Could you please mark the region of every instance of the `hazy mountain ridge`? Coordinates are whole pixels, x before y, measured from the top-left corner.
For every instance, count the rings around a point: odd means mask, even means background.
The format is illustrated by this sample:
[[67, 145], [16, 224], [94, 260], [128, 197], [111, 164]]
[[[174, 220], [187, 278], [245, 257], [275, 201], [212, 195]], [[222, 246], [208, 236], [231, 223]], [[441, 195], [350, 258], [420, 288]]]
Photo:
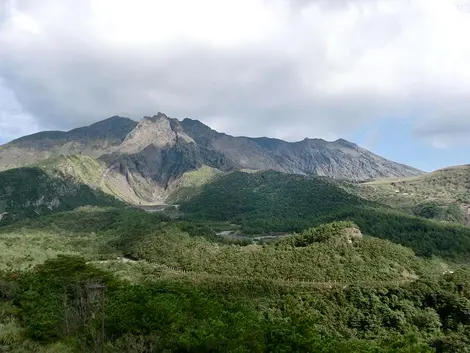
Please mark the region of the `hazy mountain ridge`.
[[35, 164], [45, 159], [62, 155], [83, 155], [96, 159], [105, 177], [117, 179], [116, 189], [122, 188], [128, 190], [121, 194], [116, 195], [129, 202], [159, 203], [164, 201], [184, 174], [205, 167], [225, 172], [237, 170], [275, 170], [292, 174], [317, 175], [350, 180], [361, 180], [385, 177], [397, 177], [423, 174], [419, 170], [387, 160], [343, 139], [331, 142], [320, 139], [306, 139], [294, 143], [268, 138], [234, 137], [214, 130], [199, 121], [190, 119], [179, 120], [170, 118], [161, 112], [151, 117], [147, 116], [138, 122], [129, 119], [116, 116], [88, 126], [75, 129], [67, 132], [51, 131], [42, 132], [17, 139], [0, 147], [0, 170], [3, 170]]

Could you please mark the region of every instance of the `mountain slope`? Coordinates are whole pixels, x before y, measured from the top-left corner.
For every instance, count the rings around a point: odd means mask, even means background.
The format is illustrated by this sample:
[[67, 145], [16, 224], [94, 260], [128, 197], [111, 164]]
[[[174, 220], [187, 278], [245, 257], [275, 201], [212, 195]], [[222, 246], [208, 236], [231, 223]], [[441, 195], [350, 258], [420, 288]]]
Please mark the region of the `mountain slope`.
[[112, 196], [107, 195], [101, 191], [92, 189], [88, 186], [77, 182], [63, 173], [51, 174], [37, 167], [26, 167], [0, 172], [0, 223], [9, 222], [29, 217], [34, 217], [52, 212], [73, 210], [78, 207], [86, 205], [115, 206], [122, 206], [123, 204]]
[[367, 199], [380, 202], [415, 215], [419, 215], [424, 217], [461, 223], [470, 225], [470, 215], [469, 211], [470, 203], [470, 165], [464, 165], [442, 169], [426, 175], [408, 178], [386, 179], [353, 185], [349, 185], [348, 190]]
[[144, 180], [149, 180], [157, 184], [160, 190], [143, 198], [146, 202], [157, 201], [163, 202], [166, 197], [166, 191], [171, 189], [171, 185], [179, 180], [185, 173], [197, 170], [205, 166], [222, 171], [232, 171], [237, 166], [222, 153], [198, 144], [184, 132], [178, 120], [169, 118], [160, 112], [157, 116], [143, 118], [114, 153], [101, 156], [99, 159], [105, 163], [113, 172], [123, 174], [130, 180], [137, 178]]
[[204, 184], [210, 181], [214, 177], [224, 173], [217, 169], [204, 166], [196, 170], [183, 173], [181, 177], [171, 182], [165, 187], [150, 177], [146, 177], [136, 170], [129, 170], [123, 171], [118, 169], [124, 167], [123, 158], [131, 160], [132, 156], [119, 157], [118, 165], [108, 165], [102, 160], [95, 159], [91, 157], [82, 155], [61, 155], [57, 157], [46, 159], [34, 165], [46, 173], [67, 178], [77, 183], [86, 185], [93, 189], [98, 190], [130, 204], [151, 205], [165, 200], [171, 195], [176, 199], [185, 195], [191, 195]]
[[164, 193], [156, 182], [142, 178], [137, 175], [126, 175], [114, 171], [103, 162], [87, 156], [79, 155], [61, 155], [61, 156], [44, 160], [36, 165], [48, 173], [64, 175], [74, 180], [75, 182], [87, 185], [93, 189], [97, 189], [107, 194], [131, 204], [138, 204], [140, 203], [158, 190], [158, 192]]
[[456, 225], [444, 224], [404, 214], [382, 205], [360, 198], [345, 191], [333, 181], [325, 178], [296, 176], [272, 171], [267, 172], [249, 173], [236, 172], [219, 178], [203, 187], [202, 191], [191, 199], [181, 204], [180, 208], [191, 221], [201, 219], [223, 221], [240, 224], [245, 232], [252, 233], [291, 231], [300, 231], [316, 225], [341, 220], [354, 221], [365, 234], [384, 238], [411, 248], [419, 255], [424, 256], [436, 255], [457, 261], [466, 261], [470, 255], [470, 228]]

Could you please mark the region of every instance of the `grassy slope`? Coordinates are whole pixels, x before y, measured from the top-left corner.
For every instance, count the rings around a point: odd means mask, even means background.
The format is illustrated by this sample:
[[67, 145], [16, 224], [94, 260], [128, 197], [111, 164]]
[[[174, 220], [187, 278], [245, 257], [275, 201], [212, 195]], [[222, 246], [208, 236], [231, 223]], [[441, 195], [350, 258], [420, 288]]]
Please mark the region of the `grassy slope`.
[[97, 188], [105, 193], [113, 196], [126, 202], [136, 202], [137, 200], [132, 198], [134, 195], [124, 192], [124, 188], [120, 185], [121, 181], [116, 178], [113, 174], [108, 172], [105, 166], [92, 157], [79, 155], [61, 155], [61, 156], [41, 161], [38, 165], [40, 168], [51, 174], [62, 174], [74, 179], [77, 182], [88, 185], [93, 188]]
[[350, 194], [345, 191], [329, 180], [321, 178], [309, 178], [273, 172], [263, 172], [252, 174], [237, 172], [218, 179], [212, 183], [205, 186], [203, 191], [188, 202], [181, 205], [181, 209], [186, 212], [188, 219], [202, 219], [226, 221], [242, 224], [246, 232], [260, 233], [271, 231], [298, 231], [317, 225], [338, 220], [349, 220], [355, 222], [365, 234], [385, 238], [397, 243], [410, 247], [419, 255], [428, 256], [436, 255], [459, 261], [467, 261], [470, 254], [470, 229], [462, 226], [443, 224], [407, 215]]
[[144, 178], [138, 174], [125, 175], [115, 171], [99, 161], [88, 156], [76, 155], [62, 155], [58, 157], [44, 160], [39, 163], [38, 167], [50, 174], [55, 175], [61, 175], [71, 178], [79, 183], [85, 184], [95, 189], [98, 189], [123, 201], [132, 204], [153, 204], [147, 200], [152, 198], [157, 194], [166, 194], [166, 191], [159, 185], [153, 181]]
[[417, 177], [379, 180], [357, 185], [357, 187], [348, 186], [348, 190], [368, 199], [380, 202], [405, 211], [410, 213], [440, 220], [445, 220], [462, 223], [468, 223], [468, 219], [465, 215], [466, 206], [470, 205], [470, 166], [459, 166], [440, 170], [429, 174]]
[[41, 161], [38, 165], [43, 170], [52, 172], [61, 171], [65, 174], [71, 176], [78, 181], [96, 187], [101, 186], [104, 169], [102, 165], [96, 160], [88, 156], [72, 155], [67, 156], [63, 155], [61, 156]]
[[182, 202], [191, 198], [195, 195], [199, 193], [204, 185], [212, 181], [219, 176], [225, 174], [217, 169], [206, 166], [204, 166], [197, 170], [188, 172], [184, 174], [180, 179], [173, 183], [172, 187], [171, 187], [173, 191], [170, 195], [166, 201], [166, 203], [175, 204]]

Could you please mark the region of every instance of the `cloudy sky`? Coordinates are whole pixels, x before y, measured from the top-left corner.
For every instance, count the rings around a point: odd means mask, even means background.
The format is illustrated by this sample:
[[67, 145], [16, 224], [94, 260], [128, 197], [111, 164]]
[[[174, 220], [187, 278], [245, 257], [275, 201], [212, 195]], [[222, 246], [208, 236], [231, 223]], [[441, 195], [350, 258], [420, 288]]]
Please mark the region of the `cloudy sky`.
[[310, 137], [321, 137], [331, 141], [342, 136], [388, 158], [427, 170], [470, 161], [470, 0], [115, 0], [0, 0], [0, 142], [45, 129], [65, 130], [84, 125], [115, 115], [127, 116], [136, 119], [161, 111], [176, 118], [190, 117], [199, 119], [217, 130], [238, 135], [277, 137], [292, 141]]

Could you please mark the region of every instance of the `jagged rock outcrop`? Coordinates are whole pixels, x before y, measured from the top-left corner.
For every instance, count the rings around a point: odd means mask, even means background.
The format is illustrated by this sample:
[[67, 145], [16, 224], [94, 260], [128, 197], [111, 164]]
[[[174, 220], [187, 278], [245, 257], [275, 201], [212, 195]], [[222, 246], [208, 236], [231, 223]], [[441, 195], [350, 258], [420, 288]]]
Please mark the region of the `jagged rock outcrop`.
[[130, 133], [126, 137], [119, 147], [119, 152], [130, 154], [137, 153], [145, 149], [149, 146], [153, 146], [160, 149], [177, 144], [183, 141], [189, 143], [194, 142], [189, 136], [185, 134], [181, 127], [176, 119], [171, 119], [162, 113], [157, 113], [159, 114], [152, 117], [145, 116]]
[[[198, 144], [190, 137], [184, 131], [178, 120], [169, 118], [161, 112], [155, 116], [142, 119], [136, 127], [126, 138], [116, 152], [100, 157], [111, 169], [127, 176], [130, 183], [136, 176], [140, 179], [151, 180], [159, 185], [164, 190], [168, 188], [171, 182], [175, 181], [185, 173], [206, 166], [225, 171], [235, 170], [235, 164], [221, 153], [217, 151]], [[151, 201], [146, 197], [142, 197], [146, 201]], [[151, 198], [155, 196], [147, 193]]]

